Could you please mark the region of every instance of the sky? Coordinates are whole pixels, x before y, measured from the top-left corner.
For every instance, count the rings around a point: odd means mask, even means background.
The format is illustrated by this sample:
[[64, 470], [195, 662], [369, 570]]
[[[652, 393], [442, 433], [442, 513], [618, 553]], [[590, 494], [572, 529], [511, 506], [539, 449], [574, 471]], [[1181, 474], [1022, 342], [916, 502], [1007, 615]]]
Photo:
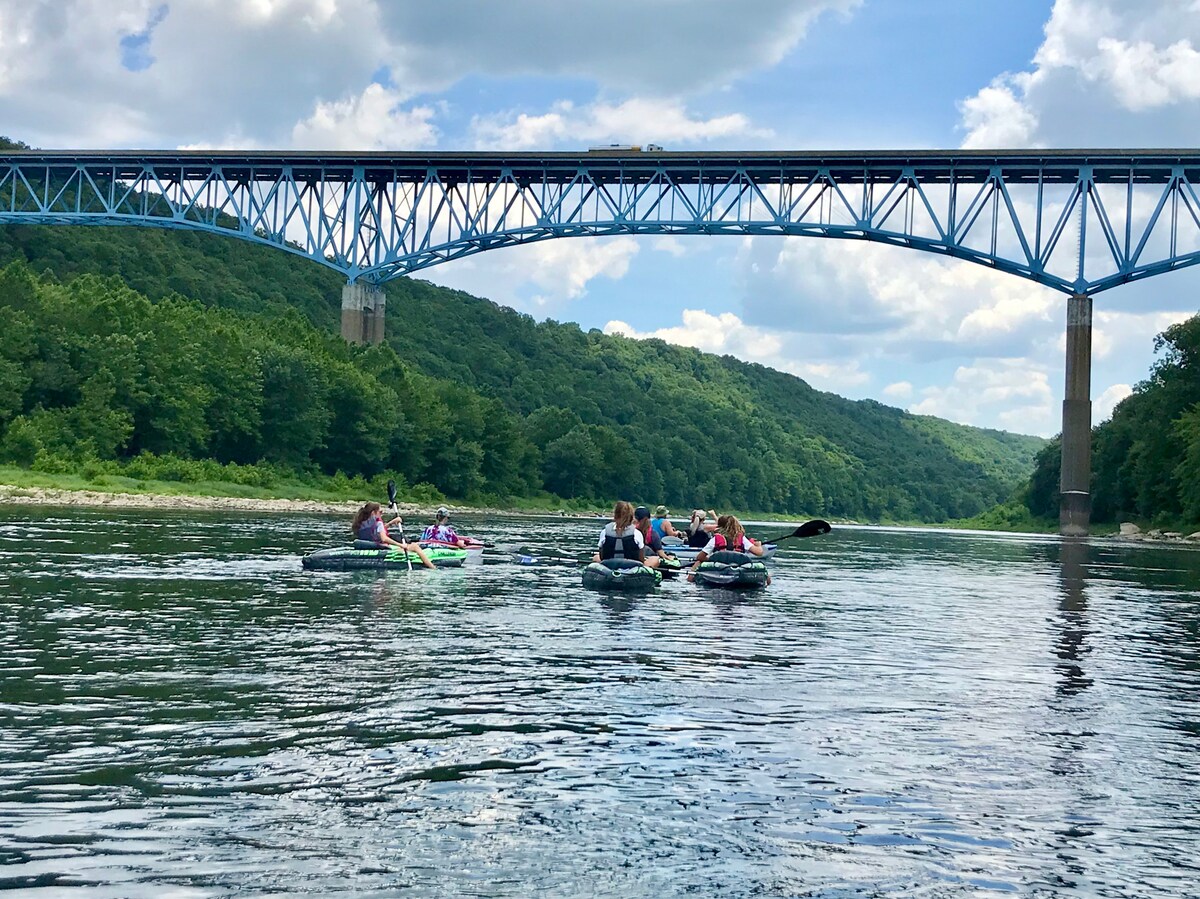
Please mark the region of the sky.
[[[669, 150], [1149, 147], [1196, 147], [1200, 117], [1200, 0], [597, 0], [165, 0], [0, 0], [0, 133], [42, 148], [174, 148], [380, 150], [582, 150], [598, 144], [660, 144]], [[635, 337], [653, 336], [793, 372], [819, 389], [975, 425], [1048, 436], [1060, 430], [1066, 301], [1062, 293], [967, 262], [878, 244], [796, 237], [642, 237], [555, 240], [484, 253], [422, 271], [419, 276], [532, 314]], [[1096, 297], [1092, 386], [1096, 423], [1149, 372], [1156, 333], [1196, 312], [1200, 269], [1189, 269], [1108, 291]]]

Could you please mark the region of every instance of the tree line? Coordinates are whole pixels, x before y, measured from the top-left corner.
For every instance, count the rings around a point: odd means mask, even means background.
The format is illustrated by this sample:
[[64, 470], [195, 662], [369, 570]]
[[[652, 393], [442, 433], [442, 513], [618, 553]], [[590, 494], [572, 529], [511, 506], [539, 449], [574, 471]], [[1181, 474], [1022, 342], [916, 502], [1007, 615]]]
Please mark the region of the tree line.
[[0, 337], [0, 457], [24, 465], [78, 465], [87, 460], [126, 462], [150, 456], [369, 478], [385, 472], [448, 497], [478, 502], [547, 495], [604, 501], [622, 497], [686, 508], [699, 506], [870, 520], [937, 521], [973, 515], [1007, 497], [1027, 476], [1042, 440], [951, 424], [868, 401], [854, 402], [815, 390], [795, 376], [655, 340], [635, 341], [552, 321], [542, 322], [484, 300], [408, 278], [389, 285], [387, 341], [378, 347], [352, 348], [336, 337], [341, 281], [337, 274], [295, 257], [214, 235], [121, 228], [0, 228], [0, 304], [9, 326]]
[[[1161, 354], [1147, 379], [1136, 385], [1132, 394], [1116, 407], [1110, 419], [1093, 429], [1091, 489], [1094, 521], [1113, 522], [1129, 519], [1171, 524], [1200, 522], [1200, 315], [1166, 329], [1155, 340], [1155, 352]], [[1061, 442], [1056, 439], [1038, 454], [1034, 473], [1025, 492], [1025, 504], [1033, 514], [1047, 518], [1058, 517]]]

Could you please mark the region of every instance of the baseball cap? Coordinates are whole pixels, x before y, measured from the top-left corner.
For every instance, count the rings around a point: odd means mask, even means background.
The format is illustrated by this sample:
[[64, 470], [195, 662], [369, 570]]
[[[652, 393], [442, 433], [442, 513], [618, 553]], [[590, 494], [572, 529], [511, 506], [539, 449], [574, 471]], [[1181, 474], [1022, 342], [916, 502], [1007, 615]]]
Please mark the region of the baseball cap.
[[643, 506], [638, 506], [634, 511], [635, 520], [641, 520], [649, 518], [650, 516], [649, 510]]
[[438, 519], [444, 518], [448, 518], [450, 515], [450, 510], [444, 506], [442, 506], [437, 509], [435, 514]]

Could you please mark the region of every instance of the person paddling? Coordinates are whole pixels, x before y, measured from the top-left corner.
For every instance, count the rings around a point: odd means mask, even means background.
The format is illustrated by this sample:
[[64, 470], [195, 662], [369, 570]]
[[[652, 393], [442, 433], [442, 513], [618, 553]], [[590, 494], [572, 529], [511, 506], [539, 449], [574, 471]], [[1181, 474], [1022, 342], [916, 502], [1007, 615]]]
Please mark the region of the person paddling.
[[641, 533], [634, 525], [634, 508], [628, 501], [620, 501], [615, 504], [613, 511], [613, 519], [601, 532], [597, 551], [593, 557], [593, 561], [604, 561], [610, 559], [627, 559], [640, 562], [644, 561], [644, 541]]
[[435, 568], [417, 542], [405, 543], [395, 540], [388, 532], [387, 528], [402, 523], [402, 518], [397, 516], [385, 524], [382, 519], [382, 506], [377, 502], [367, 502], [356, 514], [352, 523], [351, 530], [357, 540], [372, 542], [381, 548], [395, 547], [404, 551], [415, 553], [426, 568]]
[[[746, 536], [744, 529], [739, 520], [734, 515], [724, 515], [717, 518], [716, 522], [717, 526], [710, 539], [697, 556], [688, 575], [688, 581], [694, 580], [694, 570], [713, 553], [719, 551], [731, 551], [760, 556], [764, 555], [764, 550], [760, 542], [754, 541]], [[770, 577], [766, 582], [770, 584]]]
[[470, 541], [458, 534], [456, 530], [449, 522], [451, 512], [443, 506], [436, 509], [436, 523], [425, 528], [421, 536], [421, 542], [433, 542], [461, 548], [466, 548], [470, 546]]
[[643, 506], [638, 506], [634, 511], [635, 526], [642, 537], [644, 550], [644, 561], [647, 566], [653, 568], [659, 567], [664, 550], [661, 537], [653, 528], [649, 510]]
[[669, 511], [665, 506], [660, 504], [655, 508], [653, 517], [650, 520], [650, 526], [657, 535], [660, 540], [664, 537], [670, 536], [683, 538], [685, 536], [678, 530], [677, 530], [669, 519]]

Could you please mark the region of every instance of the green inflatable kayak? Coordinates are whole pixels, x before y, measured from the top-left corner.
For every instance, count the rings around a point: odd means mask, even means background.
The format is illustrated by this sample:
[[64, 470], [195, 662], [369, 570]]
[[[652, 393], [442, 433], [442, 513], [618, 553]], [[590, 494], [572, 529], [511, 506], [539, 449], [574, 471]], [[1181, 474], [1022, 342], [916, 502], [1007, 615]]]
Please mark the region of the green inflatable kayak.
[[662, 577], [657, 571], [637, 561], [622, 559], [612, 559], [588, 564], [582, 571], [582, 583], [585, 588], [597, 590], [632, 592], [648, 592], [660, 584]]
[[704, 585], [722, 587], [729, 589], [756, 589], [766, 586], [769, 580], [768, 570], [761, 558], [749, 554], [724, 550], [715, 552], [697, 567], [694, 573], [696, 582]]
[[[410, 561], [415, 569], [424, 566], [417, 554], [402, 551], [394, 547], [384, 548], [337, 547], [315, 551], [301, 559], [302, 567], [307, 570], [330, 570], [334, 571], [408, 569]], [[466, 550], [443, 547], [431, 547], [423, 550], [434, 566], [440, 568], [461, 567], [469, 556]]]

